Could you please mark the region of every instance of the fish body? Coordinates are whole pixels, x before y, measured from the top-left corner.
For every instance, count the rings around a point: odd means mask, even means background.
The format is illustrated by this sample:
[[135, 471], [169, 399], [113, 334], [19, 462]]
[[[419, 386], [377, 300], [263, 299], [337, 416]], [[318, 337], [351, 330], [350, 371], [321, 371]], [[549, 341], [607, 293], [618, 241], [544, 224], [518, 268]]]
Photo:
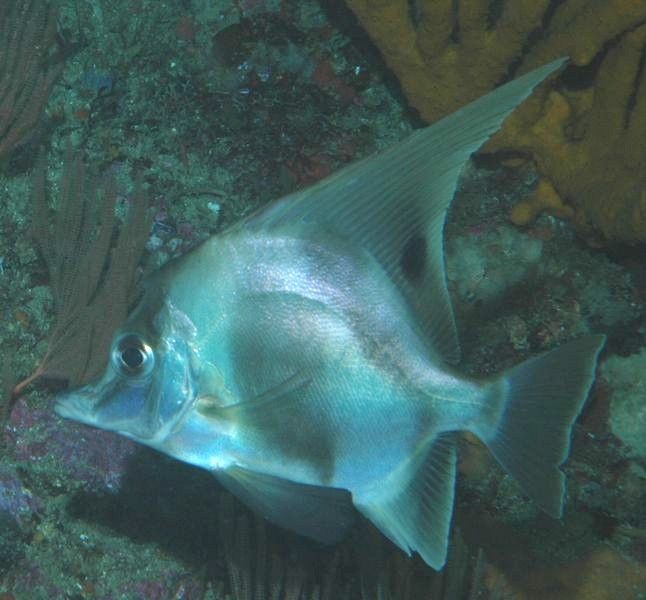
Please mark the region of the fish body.
[[100, 381], [59, 396], [58, 414], [130, 437], [185, 462], [207, 469], [247, 504], [277, 524], [329, 543], [343, 536], [357, 508], [405, 552], [417, 551], [432, 568], [441, 569], [446, 559], [456, 473], [455, 431], [470, 431], [479, 436], [545, 511], [559, 517], [563, 507], [564, 477], [559, 468], [568, 455], [570, 431], [591, 386], [603, 335], [583, 337], [488, 380], [474, 380], [459, 374], [452, 365], [459, 359], [459, 346], [445, 279], [442, 239], [444, 219], [464, 163], [538, 83], [563, 64], [559, 60], [506, 85], [381, 154], [353, 165], [307, 190], [288, 196], [211, 239], [150, 277], [141, 303], [116, 335], [107, 371]]
[[[194, 444], [194, 435], [163, 436], [160, 445], [179, 457], [195, 452], [189, 462], [212, 470], [235, 464], [257, 469], [261, 455], [272, 459], [262, 466], [263, 472], [312, 484], [357, 490], [385, 477], [427, 438], [481, 417], [479, 399], [483, 386], [444, 371], [420, 336], [397, 289], [370, 255], [348, 247], [339, 239], [330, 249], [330, 235], [319, 240], [304, 240], [287, 232], [253, 235], [241, 230], [211, 239], [188, 257], [179, 274], [169, 271], [169, 280], [152, 293], [157, 298], [164, 289], [166, 320], [193, 323], [209, 322], [208, 328], [195, 328], [186, 362], [196, 365], [191, 373], [200, 397], [188, 421], [193, 421], [197, 430], [203, 425], [207, 434], [204, 443]], [[238, 405], [238, 416], [223, 419], [230, 433], [219, 437], [217, 450], [206, 450], [220, 408], [242, 403], [261, 406], [251, 412]], [[198, 264], [208, 265], [214, 284], [207, 294], [202, 292], [205, 281]], [[262, 407], [266, 393], [273, 394], [276, 407]], [[390, 428], [408, 432], [405, 436], [382, 435]], [[465, 401], [450, 401], [458, 393]], [[133, 321], [130, 330], [141, 330]], [[375, 451], [382, 457], [375, 462]], [[165, 339], [174, 338], [170, 330]]]

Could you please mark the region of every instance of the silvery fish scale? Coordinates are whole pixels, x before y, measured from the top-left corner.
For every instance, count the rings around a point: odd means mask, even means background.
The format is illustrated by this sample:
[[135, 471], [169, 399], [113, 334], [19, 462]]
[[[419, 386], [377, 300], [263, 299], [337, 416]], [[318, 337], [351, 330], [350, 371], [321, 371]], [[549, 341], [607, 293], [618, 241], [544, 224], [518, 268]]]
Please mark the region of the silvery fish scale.
[[568, 455], [570, 430], [588, 394], [603, 336], [587, 336], [484, 381], [461, 376], [452, 366], [459, 358], [459, 346], [445, 279], [442, 234], [445, 217], [464, 163], [538, 83], [563, 64], [559, 60], [510, 83], [381, 154], [351, 166], [307, 190], [288, 196], [164, 267], [147, 281], [144, 298], [115, 338], [110, 362], [102, 380], [61, 396], [56, 407], [61, 415], [120, 433], [184, 461], [212, 471], [224, 485], [268, 519], [326, 543], [341, 538], [358, 509], [405, 552], [417, 551], [433, 568], [442, 568], [446, 558], [456, 473], [454, 431], [465, 430], [476, 433], [546, 512], [559, 516], [563, 503], [563, 475], [559, 468]]

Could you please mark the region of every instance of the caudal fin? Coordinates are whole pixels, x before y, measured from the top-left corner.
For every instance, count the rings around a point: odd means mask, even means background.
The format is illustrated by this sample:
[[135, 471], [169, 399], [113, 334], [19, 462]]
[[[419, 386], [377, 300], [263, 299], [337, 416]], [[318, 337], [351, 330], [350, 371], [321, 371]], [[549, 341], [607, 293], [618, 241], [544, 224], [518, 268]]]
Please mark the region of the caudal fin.
[[560, 517], [564, 507], [565, 477], [560, 468], [569, 454], [571, 429], [582, 409], [593, 381], [598, 354], [605, 343], [605, 335], [592, 335], [580, 338], [525, 362], [504, 373], [499, 381], [505, 395], [502, 412], [497, 428], [488, 435], [481, 436], [499, 462], [522, 486], [529, 495], [550, 515]]

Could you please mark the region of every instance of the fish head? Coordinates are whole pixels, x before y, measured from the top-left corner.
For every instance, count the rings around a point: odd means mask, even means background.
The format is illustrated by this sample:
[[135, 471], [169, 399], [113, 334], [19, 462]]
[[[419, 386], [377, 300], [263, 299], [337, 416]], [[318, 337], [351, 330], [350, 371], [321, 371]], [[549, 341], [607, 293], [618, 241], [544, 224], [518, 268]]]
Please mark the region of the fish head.
[[140, 308], [114, 336], [106, 369], [101, 378], [78, 389], [58, 394], [55, 410], [61, 416], [103, 429], [113, 431], [147, 445], [157, 447], [178, 424], [197, 398], [194, 343], [195, 329], [186, 315], [169, 302], [165, 302], [160, 310], [151, 318], [146, 306]]

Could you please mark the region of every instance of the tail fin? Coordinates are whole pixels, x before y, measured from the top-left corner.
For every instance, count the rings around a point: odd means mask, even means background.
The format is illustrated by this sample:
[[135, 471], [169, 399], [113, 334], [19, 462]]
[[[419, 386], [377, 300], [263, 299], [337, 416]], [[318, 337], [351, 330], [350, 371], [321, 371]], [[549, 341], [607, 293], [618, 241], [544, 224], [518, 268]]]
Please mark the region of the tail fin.
[[522, 486], [529, 495], [550, 515], [560, 517], [564, 507], [565, 477], [560, 468], [569, 454], [571, 429], [582, 409], [593, 381], [597, 358], [605, 340], [604, 335], [592, 335], [580, 338], [540, 356], [531, 359], [504, 373], [498, 381], [502, 383], [505, 395], [501, 416], [497, 426], [490, 434], [481, 436], [499, 462]]

